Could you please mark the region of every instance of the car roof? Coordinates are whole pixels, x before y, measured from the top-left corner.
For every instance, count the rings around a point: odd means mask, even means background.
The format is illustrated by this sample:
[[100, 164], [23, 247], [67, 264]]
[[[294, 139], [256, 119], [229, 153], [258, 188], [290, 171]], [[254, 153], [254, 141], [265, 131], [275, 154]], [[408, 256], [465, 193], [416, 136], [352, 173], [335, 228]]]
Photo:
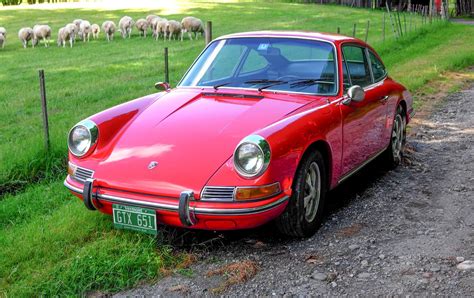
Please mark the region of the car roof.
[[360, 43], [360, 40], [352, 37], [331, 33], [314, 32], [306, 31], [275, 31], [259, 31], [236, 33], [223, 36], [216, 39], [240, 38], [251, 37], [263, 37], [261, 38], [270, 37], [294, 38], [313, 39], [327, 41], [332, 43], [336, 42], [345, 41], [356, 41]]

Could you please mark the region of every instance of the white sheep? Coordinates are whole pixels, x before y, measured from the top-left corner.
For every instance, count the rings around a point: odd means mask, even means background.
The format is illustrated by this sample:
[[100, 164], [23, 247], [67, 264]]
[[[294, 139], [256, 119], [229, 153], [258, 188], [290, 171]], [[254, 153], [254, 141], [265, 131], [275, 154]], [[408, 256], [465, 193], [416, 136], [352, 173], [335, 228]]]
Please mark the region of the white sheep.
[[69, 34], [69, 38], [70, 42], [74, 43], [79, 31], [78, 31], [77, 27], [74, 23], [70, 23], [65, 26]]
[[136, 26], [138, 30], [140, 35], [143, 34], [143, 37], [146, 37], [148, 26], [148, 24], [146, 20], [144, 19], [140, 19], [136, 21], [135, 26]]
[[168, 40], [171, 40], [171, 38], [175, 39], [178, 38], [181, 33], [181, 31], [182, 27], [180, 22], [173, 20], [166, 22], [165, 37], [165, 41], [167, 36], [168, 36]]
[[68, 41], [69, 39], [70, 46], [72, 49], [74, 41], [72, 37], [71, 39], [71, 30], [66, 27], [61, 27], [58, 32], [58, 36], [57, 43], [59, 47], [65, 47], [67, 39]]
[[76, 26], [75, 35], [76, 36], [80, 38], [78, 39], [82, 39], [80, 28], [80, 24], [81, 24], [83, 20], [81, 19], [75, 19], [72, 23]]
[[149, 26], [153, 25], [152, 24], [152, 20], [158, 17], [159, 18], [157, 15], [148, 15], [146, 18], [146, 20]]
[[48, 47], [50, 42], [51, 34], [51, 27], [47, 25], [35, 25], [33, 28], [33, 47], [37, 45], [38, 44], [40, 39], [44, 40], [45, 47]]
[[181, 22], [182, 27], [181, 36], [181, 40], [183, 40], [183, 34], [187, 32], [190, 39], [192, 40], [192, 33], [194, 33], [195, 37], [195, 39], [198, 39], [198, 33], [201, 33], [201, 35], [204, 35], [204, 26], [202, 20], [199, 19], [194, 17], [185, 17]]
[[116, 26], [114, 22], [112, 21], [106, 21], [102, 24], [102, 28], [106, 36], [107, 41], [110, 42], [112, 39], [113, 41], [114, 34], [116, 30]]
[[99, 38], [100, 30], [100, 26], [98, 24], [94, 24], [91, 26], [92, 34], [94, 39], [98, 39]]
[[7, 32], [5, 28], [4, 27], [0, 27], [0, 45], [2, 48], [3, 49], [5, 45], [6, 41]]
[[85, 41], [89, 42], [90, 38], [90, 35], [92, 30], [90, 22], [86, 20], [83, 20], [80, 25], [79, 36], [81, 36], [84, 43]]
[[154, 19], [152, 23], [153, 32], [153, 36], [154, 36], [157, 41], [162, 33], [164, 37], [164, 34], [166, 29], [166, 25], [168, 21], [169, 20], [162, 18], [158, 18], [160, 19]]
[[24, 48], [27, 48], [28, 44], [29, 41], [33, 39], [33, 29], [29, 27], [24, 27], [26, 28], [21, 28], [18, 33], [18, 36]]
[[128, 37], [129, 39], [131, 36], [132, 28], [134, 24], [134, 22], [132, 18], [128, 16], [125, 16], [121, 18], [119, 22], [119, 31], [120, 31], [122, 36], [124, 39]]

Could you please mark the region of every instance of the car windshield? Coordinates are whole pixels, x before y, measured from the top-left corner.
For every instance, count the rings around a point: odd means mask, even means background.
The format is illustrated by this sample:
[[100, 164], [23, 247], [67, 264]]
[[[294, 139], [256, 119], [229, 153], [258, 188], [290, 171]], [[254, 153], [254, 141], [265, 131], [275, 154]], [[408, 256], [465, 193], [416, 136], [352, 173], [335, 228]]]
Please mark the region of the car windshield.
[[228, 87], [280, 91], [298, 92], [322, 95], [331, 95], [337, 93], [337, 81], [334, 48], [331, 43], [321, 41], [290, 38], [233, 38], [215, 41], [201, 54], [182, 80], [179, 86], [188, 87], [214, 87], [215, 89]]

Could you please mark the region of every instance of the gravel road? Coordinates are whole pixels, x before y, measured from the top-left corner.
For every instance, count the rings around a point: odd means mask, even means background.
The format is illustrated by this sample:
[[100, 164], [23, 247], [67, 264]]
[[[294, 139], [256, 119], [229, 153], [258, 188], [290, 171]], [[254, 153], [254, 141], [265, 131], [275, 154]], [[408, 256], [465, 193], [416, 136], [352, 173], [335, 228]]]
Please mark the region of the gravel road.
[[[449, 96], [435, 113], [412, 128], [403, 165], [392, 171], [385, 171], [375, 162], [329, 194], [326, 220], [318, 233], [309, 239], [297, 240], [281, 238], [271, 225], [252, 231], [222, 234], [218, 233], [190, 232], [168, 229], [164, 240], [180, 251], [189, 251], [198, 259], [187, 269], [179, 269], [155, 284], [143, 286], [117, 295], [164, 295], [168, 296], [221, 294], [242, 295], [371, 295], [421, 295], [474, 296], [474, 145], [474, 86], [466, 90]], [[235, 262], [234, 267], [224, 267]]]

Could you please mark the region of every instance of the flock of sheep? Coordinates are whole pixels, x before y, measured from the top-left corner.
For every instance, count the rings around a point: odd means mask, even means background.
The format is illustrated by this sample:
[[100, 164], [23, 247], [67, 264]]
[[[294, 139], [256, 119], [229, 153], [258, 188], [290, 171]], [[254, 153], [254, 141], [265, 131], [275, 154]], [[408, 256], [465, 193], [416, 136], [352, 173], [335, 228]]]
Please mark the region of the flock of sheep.
[[[139, 19], [135, 22], [131, 17], [127, 16], [122, 17], [118, 24], [118, 31], [116, 25], [113, 21], [107, 20], [102, 24], [102, 29], [108, 42], [112, 41], [116, 31], [120, 32], [122, 38], [130, 38], [133, 27], [134, 25], [139, 32], [140, 36], [146, 37], [150, 28], [154, 39], [158, 40], [161, 36], [165, 40], [177, 39], [181, 38], [181, 42], [186, 32], [192, 41], [194, 33], [195, 40], [199, 38], [199, 34], [204, 35], [204, 25], [201, 19], [193, 17], [184, 17], [181, 22], [173, 20], [168, 20], [155, 15], [149, 15], [144, 19]], [[72, 48], [77, 38], [87, 43], [91, 38], [98, 39], [101, 31], [101, 27], [97, 24], [91, 24], [88, 20], [77, 19], [58, 30], [57, 45], [65, 47], [68, 42]], [[50, 26], [46, 25], [36, 25], [32, 28], [28, 27], [19, 29], [18, 36], [24, 48], [27, 48], [30, 40], [33, 48], [42, 40], [45, 46], [48, 47], [52, 36], [52, 30]], [[4, 48], [7, 36], [7, 32], [4, 27], [0, 27], [0, 47]]]

